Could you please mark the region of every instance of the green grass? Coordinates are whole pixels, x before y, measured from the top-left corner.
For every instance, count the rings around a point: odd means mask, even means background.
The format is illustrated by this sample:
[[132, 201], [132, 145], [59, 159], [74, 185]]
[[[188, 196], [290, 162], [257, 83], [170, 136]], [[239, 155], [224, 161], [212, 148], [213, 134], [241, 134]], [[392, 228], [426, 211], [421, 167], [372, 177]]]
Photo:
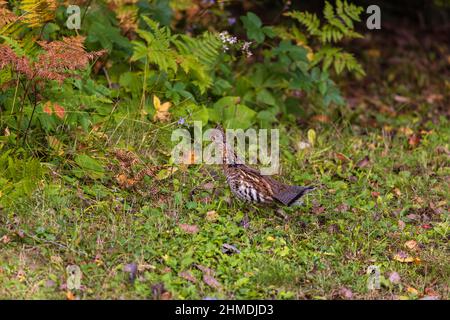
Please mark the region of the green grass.
[[[345, 287], [353, 291], [353, 298], [364, 299], [419, 298], [433, 291], [443, 298], [449, 298], [449, 283], [450, 277], [448, 249], [449, 225], [448, 207], [449, 193], [449, 157], [442, 149], [448, 147], [449, 123], [444, 119], [419, 125], [431, 133], [424, 134], [419, 145], [413, 148], [399, 128], [406, 126], [401, 119], [381, 119], [379, 123], [391, 126], [395, 134], [387, 134], [381, 127], [369, 129], [357, 128], [344, 120], [337, 126], [329, 124], [316, 125], [317, 140], [313, 148], [296, 150], [297, 142], [306, 140], [306, 130], [283, 127], [288, 133], [282, 141], [283, 179], [297, 184], [314, 183], [320, 187], [306, 197], [304, 206], [285, 210], [289, 217], [286, 221], [272, 209], [262, 208], [252, 209], [231, 197], [219, 168], [205, 165], [182, 168], [169, 178], [159, 181], [147, 178], [135, 188], [139, 191], [120, 188], [114, 178], [116, 160], [99, 153], [99, 157], [110, 170], [102, 180], [86, 177], [74, 178], [67, 169], [56, 170], [50, 163], [31, 196], [16, 194], [14, 200], [0, 210], [0, 297], [16, 299], [30, 298], [66, 299], [66, 265], [73, 264], [80, 266], [83, 274], [81, 290], [74, 291], [75, 296], [83, 299], [162, 298], [157, 289], [162, 283], [167, 296], [182, 299], [211, 297], [238, 299], [248, 298], [307, 299], [341, 298], [340, 290]], [[381, 290], [367, 290], [366, 268], [376, 264], [381, 270]], [[139, 268], [135, 282], [131, 283], [123, 267], [134, 262]], [[421, 260], [415, 263], [398, 262], [393, 257], [400, 251]], [[138, 150], [141, 159], [150, 163], [149, 146], [149, 138]], [[204, 282], [202, 266], [209, 268], [218, 285]], [[182, 231], [180, 224], [196, 225], [200, 231], [193, 234]], [[222, 251], [224, 244], [234, 245], [240, 253], [228, 254]], [[402, 279], [395, 285], [388, 280], [390, 272], [397, 272]], [[240, 225], [246, 210], [251, 221], [247, 229]], [[415, 240], [419, 247], [413, 251], [403, 245], [409, 240]], [[121, 139], [108, 149], [128, 143], [125, 132]], [[357, 163], [366, 156], [371, 160], [366, 166], [359, 168]], [[207, 219], [207, 211], [217, 211], [216, 220]], [[190, 272], [193, 282], [182, 278], [180, 272]], [[201, 188], [208, 182], [214, 182], [214, 187]], [[410, 128], [416, 132], [420, 129], [417, 123]], [[346, 155], [347, 160], [335, 153]]]

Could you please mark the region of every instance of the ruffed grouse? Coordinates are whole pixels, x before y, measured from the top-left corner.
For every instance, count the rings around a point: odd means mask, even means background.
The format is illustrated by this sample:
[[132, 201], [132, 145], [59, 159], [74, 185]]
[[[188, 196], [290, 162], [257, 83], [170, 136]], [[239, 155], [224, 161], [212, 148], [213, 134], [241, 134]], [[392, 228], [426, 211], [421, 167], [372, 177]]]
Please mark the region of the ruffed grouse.
[[223, 153], [223, 170], [228, 184], [233, 194], [243, 201], [259, 204], [272, 204], [276, 203], [288, 206], [295, 204], [306, 193], [314, 189], [312, 186], [293, 186], [282, 183], [266, 175], [261, 175], [259, 171], [239, 162], [236, 153], [233, 152], [227, 143], [225, 133], [219, 125], [216, 132], [211, 135], [212, 142], [218, 143]]

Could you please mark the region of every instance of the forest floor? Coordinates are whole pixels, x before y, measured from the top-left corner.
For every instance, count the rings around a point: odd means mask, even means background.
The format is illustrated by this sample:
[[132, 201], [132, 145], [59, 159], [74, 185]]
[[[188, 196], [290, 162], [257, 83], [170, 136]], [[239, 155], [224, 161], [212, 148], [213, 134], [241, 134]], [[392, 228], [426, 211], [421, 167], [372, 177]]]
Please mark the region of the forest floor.
[[[205, 165], [193, 165], [155, 177], [149, 177], [127, 189], [120, 172], [127, 164], [118, 162], [112, 155], [117, 148], [132, 149], [143, 163], [151, 163], [153, 150], [152, 139], [140, 125], [93, 131], [79, 138], [79, 143], [108, 166], [106, 178], [74, 177], [50, 167], [34, 193], [0, 210], [0, 297], [10, 299], [199, 299], [206, 297], [232, 299], [370, 299], [448, 299], [450, 295], [449, 241], [450, 129], [449, 116], [450, 88], [449, 75], [450, 53], [444, 41], [433, 41], [432, 37], [419, 37], [403, 29], [390, 38], [361, 40], [359, 49], [368, 75], [363, 81], [347, 81], [342, 83], [348, 103], [346, 107], [327, 110], [313, 110], [311, 117], [282, 125], [282, 179], [288, 183], [319, 185], [318, 189], [306, 197], [304, 206], [284, 210], [290, 219], [284, 219], [272, 209], [250, 208], [231, 197], [219, 168]], [[82, 273], [80, 290], [68, 290], [66, 267], [71, 264], [79, 266]], [[368, 290], [367, 270], [370, 265], [380, 270], [380, 289]], [[308, 139], [306, 133], [311, 127], [316, 133], [315, 145], [304, 148]], [[241, 224], [246, 210], [249, 214], [249, 224]], [[105, 139], [114, 135], [121, 139]]]

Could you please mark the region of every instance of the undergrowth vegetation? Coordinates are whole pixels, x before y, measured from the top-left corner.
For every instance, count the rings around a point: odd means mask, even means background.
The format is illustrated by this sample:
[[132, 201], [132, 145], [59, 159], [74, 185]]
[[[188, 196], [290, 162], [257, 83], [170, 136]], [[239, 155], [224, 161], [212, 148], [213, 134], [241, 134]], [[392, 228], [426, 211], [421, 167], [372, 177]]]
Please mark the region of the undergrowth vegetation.
[[[392, 46], [363, 28], [366, 9], [344, 0], [326, 1], [320, 13], [311, 13], [284, 2], [267, 16], [256, 3], [249, 8], [218, 1], [188, 0], [80, 0], [76, 1], [38, 0], [0, 1], [0, 298], [32, 298], [81, 299], [100, 298], [180, 299], [225, 298], [229, 299], [432, 298], [449, 296], [448, 238], [449, 162], [449, 116], [448, 45], [431, 41], [422, 43], [406, 31], [416, 42], [406, 44], [391, 35]], [[182, 165], [173, 164], [171, 133], [176, 127], [192, 130], [193, 121], [201, 121], [205, 129], [220, 123], [227, 128], [276, 128], [280, 130], [282, 180], [300, 185], [313, 184], [318, 186], [301, 207], [283, 209], [289, 219], [282, 219], [275, 209], [248, 206], [237, 201], [229, 192], [219, 167], [190, 163]], [[66, 267], [70, 265], [80, 266], [83, 277], [79, 289], [68, 288]], [[67, 28], [67, 5], [80, 5], [79, 29]], [[380, 289], [368, 290], [367, 267], [376, 265], [380, 270]], [[411, 57], [410, 45], [417, 49]]]

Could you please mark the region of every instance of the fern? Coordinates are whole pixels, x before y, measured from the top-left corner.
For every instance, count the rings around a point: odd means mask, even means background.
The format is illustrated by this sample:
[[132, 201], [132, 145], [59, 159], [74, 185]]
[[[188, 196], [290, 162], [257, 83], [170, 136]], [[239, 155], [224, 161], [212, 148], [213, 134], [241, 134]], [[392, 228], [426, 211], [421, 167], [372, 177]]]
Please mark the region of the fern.
[[334, 44], [346, 39], [360, 38], [363, 36], [354, 30], [354, 22], [361, 21], [360, 15], [364, 9], [349, 3], [345, 0], [336, 0], [336, 6], [334, 7], [327, 0], [323, 10], [324, 22], [321, 23], [317, 15], [306, 12], [293, 11], [285, 14], [300, 22], [305, 27], [308, 34], [319, 41], [322, 46], [314, 55], [312, 66], [322, 63], [322, 68], [326, 70], [333, 66], [336, 73], [339, 74], [345, 70], [353, 73], [359, 76], [365, 75], [364, 70], [352, 54], [345, 52], [340, 48], [331, 47], [330, 44]]
[[206, 33], [199, 37], [195, 38], [184, 35], [172, 35], [168, 27], [162, 27], [156, 22], [146, 17], [142, 17], [150, 29], [150, 31], [138, 29], [137, 33], [146, 42], [138, 41], [134, 41], [134, 52], [132, 57], [132, 61], [147, 59], [147, 62], [158, 67], [161, 70], [165, 72], [171, 72], [176, 75], [180, 75], [178, 66], [202, 92], [212, 85], [212, 71], [219, 55], [220, 41], [216, 36], [210, 33]]
[[24, 20], [29, 26], [33, 28], [37, 28], [43, 26], [47, 22], [51, 21], [55, 18], [55, 14], [58, 4], [56, 0], [22, 0], [20, 3], [20, 9], [25, 11]]

